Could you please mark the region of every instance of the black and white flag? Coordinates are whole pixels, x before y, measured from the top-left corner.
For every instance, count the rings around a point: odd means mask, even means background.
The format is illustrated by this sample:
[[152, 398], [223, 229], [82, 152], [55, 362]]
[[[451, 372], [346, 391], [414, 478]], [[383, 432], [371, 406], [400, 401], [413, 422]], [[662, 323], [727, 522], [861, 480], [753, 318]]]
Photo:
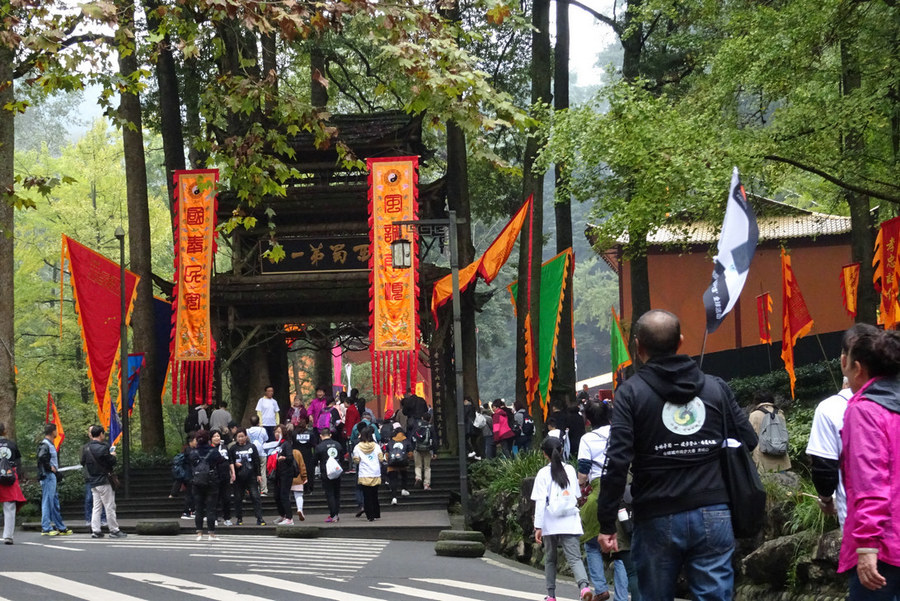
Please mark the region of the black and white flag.
[[732, 176], [730, 190], [723, 225], [720, 236], [711, 283], [708, 289], [704, 292], [703, 297], [707, 320], [706, 330], [709, 334], [717, 329], [728, 312], [734, 307], [745, 283], [758, 241], [759, 233], [755, 215], [748, 203], [743, 187], [740, 182], [738, 168], [734, 167]]

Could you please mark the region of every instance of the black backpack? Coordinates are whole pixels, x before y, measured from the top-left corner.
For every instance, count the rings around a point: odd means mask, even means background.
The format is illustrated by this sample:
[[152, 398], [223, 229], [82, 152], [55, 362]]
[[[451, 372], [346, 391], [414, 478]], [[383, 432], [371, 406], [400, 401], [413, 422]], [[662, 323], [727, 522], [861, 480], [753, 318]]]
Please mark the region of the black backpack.
[[185, 419], [184, 424], [184, 430], [185, 434], [195, 432], [200, 430], [200, 426], [198, 412], [195, 408], [189, 408], [188, 413]]
[[525, 436], [533, 436], [535, 432], [535, 425], [534, 421], [531, 416], [526, 413], [525, 412], [523, 424], [521, 430], [521, 434]]
[[415, 429], [413, 436], [416, 451], [431, 451], [432, 449], [431, 429], [430, 425], [420, 425]]
[[406, 467], [408, 464], [408, 456], [407, 445], [399, 441], [394, 441], [390, 443], [388, 451], [388, 466], [393, 467]]
[[[200, 486], [207, 486], [214, 482], [217, 478], [215, 471], [210, 467], [209, 460], [209, 454], [200, 457], [198, 463], [193, 467], [192, 476], [192, 484]], [[219, 452], [214, 450], [210, 452]]]
[[12, 463], [8, 457], [2, 456], [0, 459], [0, 486], [12, 486], [16, 481], [16, 474]]

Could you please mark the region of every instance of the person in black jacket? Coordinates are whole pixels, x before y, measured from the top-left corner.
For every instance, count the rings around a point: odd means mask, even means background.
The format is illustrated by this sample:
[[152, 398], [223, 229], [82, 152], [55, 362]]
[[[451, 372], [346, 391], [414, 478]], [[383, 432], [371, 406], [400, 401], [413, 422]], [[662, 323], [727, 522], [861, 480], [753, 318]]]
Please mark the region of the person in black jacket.
[[327, 502], [329, 509], [329, 517], [324, 520], [328, 523], [339, 521], [341, 476], [332, 479], [328, 477], [327, 468], [328, 460], [333, 459], [339, 461], [344, 452], [343, 446], [331, 437], [331, 432], [329, 428], [321, 428], [319, 432], [321, 441], [316, 448], [315, 455], [319, 463], [321, 482], [326, 495]]
[[111, 483], [110, 476], [116, 463], [116, 456], [105, 441], [105, 432], [102, 426], [92, 425], [89, 431], [91, 441], [83, 447], [80, 462], [84, 469], [85, 482], [90, 486], [93, 498], [93, 507], [91, 519], [92, 538], [102, 538], [101, 525], [101, 514], [105, 509], [110, 538], [123, 538], [128, 536], [118, 528], [116, 513], [115, 491]]
[[15, 518], [18, 509], [27, 502], [21, 490], [18, 474], [18, 469], [21, 459], [21, 455], [16, 443], [6, 438], [6, 425], [0, 421], [0, 460], [4, 460], [13, 473], [3, 475], [7, 478], [13, 477], [13, 481], [9, 483], [0, 483], [0, 503], [3, 507], [3, 542], [7, 545], [12, 545], [15, 525]]
[[635, 328], [637, 351], [642, 367], [616, 390], [607, 457], [607, 469], [602, 477], [597, 512], [601, 533], [597, 538], [604, 552], [617, 551], [616, 517], [631, 467], [634, 522], [632, 553], [637, 572], [639, 589], [644, 599], [673, 600], [675, 581], [684, 567], [694, 600], [703, 601], [731, 599], [734, 576], [731, 558], [735, 547], [727, 491], [721, 472], [719, 457], [726, 413], [730, 437], [753, 449], [758, 439], [730, 389], [721, 379], [703, 374], [689, 356], [676, 354], [683, 340], [677, 316], [664, 310], [652, 310], [640, 317]]
[[216, 533], [216, 513], [219, 487], [218, 466], [225, 461], [217, 448], [210, 446], [210, 435], [208, 431], [198, 430], [195, 436], [197, 447], [189, 451], [189, 459], [192, 470], [192, 478], [193, 494], [195, 505], [195, 524], [197, 535], [197, 541], [202, 540], [202, 531], [204, 518], [206, 519], [208, 536], [210, 541], [218, 540]]
[[233, 488], [235, 496], [235, 512], [238, 526], [242, 524], [244, 492], [249, 491], [251, 500], [258, 525], [266, 525], [262, 515], [259, 486], [262, 476], [257, 449], [249, 440], [245, 429], [241, 428], [236, 432], [236, 443], [229, 450], [229, 458], [234, 471], [235, 478]]
[[293, 525], [293, 510], [291, 488], [294, 477], [294, 468], [293, 447], [291, 441], [293, 434], [292, 428], [290, 423], [276, 425], [275, 430], [275, 440], [279, 442], [275, 452], [276, 456], [275, 479], [275, 499], [278, 512], [280, 517], [276, 520], [275, 524]]

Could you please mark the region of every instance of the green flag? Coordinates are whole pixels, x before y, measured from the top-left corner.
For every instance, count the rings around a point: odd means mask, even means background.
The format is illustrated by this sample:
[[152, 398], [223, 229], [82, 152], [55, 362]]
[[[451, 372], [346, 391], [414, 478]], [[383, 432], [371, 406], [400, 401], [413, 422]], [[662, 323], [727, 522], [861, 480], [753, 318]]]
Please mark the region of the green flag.
[[[562, 302], [565, 289], [567, 271], [571, 262], [572, 250], [568, 249], [542, 264], [541, 270], [538, 362], [537, 386], [543, 408], [547, 406], [555, 361]], [[514, 308], [517, 286], [517, 281], [509, 286]]]
[[611, 325], [611, 350], [613, 385], [613, 389], [615, 389], [619, 383], [619, 372], [628, 366], [632, 363], [630, 355], [622, 333], [620, 322], [613, 306], [612, 311], [613, 321]]

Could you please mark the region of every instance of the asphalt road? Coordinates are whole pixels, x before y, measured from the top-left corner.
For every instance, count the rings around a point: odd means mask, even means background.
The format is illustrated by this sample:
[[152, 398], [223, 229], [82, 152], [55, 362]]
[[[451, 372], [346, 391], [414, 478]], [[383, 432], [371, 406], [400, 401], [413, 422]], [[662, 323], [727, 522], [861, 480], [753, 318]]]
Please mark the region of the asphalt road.
[[[376, 601], [424, 600], [441, 601], [542, 601], [545, 595], [543, 575], [536, 570], [497, 558], [468, 559], [436, 557], [432, 543], [368, 539], [326, 538], [307, 540], [221, 534], [219, 542], [196, 541], [194, 536], [162, 537], [130, 536], [124, 540], [92, 539], [87, 534], [53, 538], [17, 531], [14, 546], [0, 545], [0, 601], [60, 600], [80, 599], [94, 601], [146, 601], [199, 598], [243, 601], [333, 600]], [[558, 600], [579, 598], [572, 581], [560, 580], [557, 591]]]

